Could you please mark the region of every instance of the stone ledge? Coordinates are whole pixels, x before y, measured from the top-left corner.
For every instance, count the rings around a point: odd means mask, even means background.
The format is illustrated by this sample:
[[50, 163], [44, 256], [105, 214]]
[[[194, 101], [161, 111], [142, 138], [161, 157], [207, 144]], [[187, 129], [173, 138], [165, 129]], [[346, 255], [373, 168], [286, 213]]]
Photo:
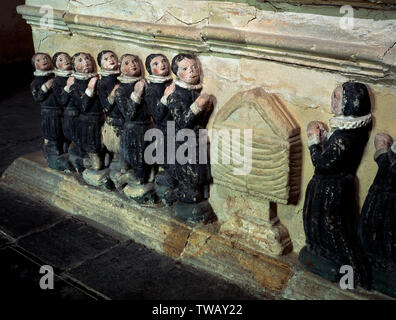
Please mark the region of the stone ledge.
[[109, 192], [86, 185], [83, 181], [73, 174], [65, 174], [48, 168], [40, 150], [19, 158], [12, 163], [0, 178], [0, 186], [14, 190], [28, 197], [37, 199], [64, 210], [69, 213], [87, 218], [150, 248], [184, 263], [210, 272], [242, 287], [258, 297], [271, 297], [281, 299], [388, 299], [386, 296], [363, 291], [347, 292], [340, 289], [336, 286], [304, 271], [300, 268], [294, 253], [278, 259], [245, 247], [222, 236], [218, 232], [220, 227], [218, 223], [206, 225], [187, 225], [177, 220], [171, 209], [158, 205], [149, 207], [140, 205], [115, 192]]

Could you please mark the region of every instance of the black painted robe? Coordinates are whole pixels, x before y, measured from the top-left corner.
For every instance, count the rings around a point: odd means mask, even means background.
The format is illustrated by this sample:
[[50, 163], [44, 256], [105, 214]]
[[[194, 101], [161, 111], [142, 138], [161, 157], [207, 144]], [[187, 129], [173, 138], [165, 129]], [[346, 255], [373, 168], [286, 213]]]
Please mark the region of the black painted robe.
[[[187, 89], [176, 85], [176, 89], [168, 98], [168, 107], [175, 123], [176, 131], [176, 136], [179, 131], [183, 129], [192, 129], [194, 133], [194, 137], [196, 142], [195, 164], [187, 163], [182, 165], [176, 160], [176, 178], [182, 186], [186, 186], [191, 189], [198, 188], [203, 185], [209, 184], [211, 179], [210, 170], [210, 166], [208, 156], [206, 156], [206, 164], [199, 163], [199, 129], [205, 129], [211, 112], [212, 110], [203, 111], [198, 114], [194, 114], [191, 110], [190, 107], [199, 96], [201, 90]], [[176, 150], [188, 140], [185, 137], [185, 141], [176, 141]], [[186, 200], [187, 201], [197, 202], [194, 199]], [[185, 155], [189, 156], [186, 151]]]
[[357, 129], [343, 130], [337, 130], [324, 142], [323, 147], [319, 144], [312, 145], [309, 149], [315, 170], [314, 175], [307, 187], [303, 211], [303, 218], [307, 247], [310, 252], [324, 257], [340, 265], [351, 265], [358, 276], [358, 281], [367, 282], [367, 270], [361, 259], [361, 253], [357, 233], [357, 224], [358, 220], [356, 190], [356, 172], [362, 157], [364, 149], [368, 141], [371, 124]]
[[396, 154], [390, 150], [378, 156], [375, 160], [378, 165], [378, 170], [373, 183], [369, 190], [362, 209], [360, 220], [360, 236], [364, 252], [369, 256], [372, 263], [378, 268], [396, 271]]
[[137, 178], [143, 183], [147, 181], [151, 167], [146, 162], [144, 159], [144, 152], [149, 143], [150, 142], [144, 140], [144, 135], [146, 131], [152, 127], [152, 121], [146, 105], [144, 102], [143, 95], [140, 103], [137, 103], [131, 99], [131, 95], [137, 82], [131, 83], [121, 83], [119, 88], [116, 90], [115, 99], [116, 104], [119, 110], [122, 114], [125, 120], [123, 130], [121, 135], [120, 150], [121, 157], [134, 169], [136, 178]]
[[90, 79], [84, 80], [76, 79], [74, 83], [71, 87], [71, 100], [76, 108], [78, 109], [79, 113], [76, 129], [76, 137], [80, 148], [87, 153], [98, 153], [102, 150], [101, 131], [104, 121], [104, 112], [98, 96], [95, 92], [91, 98], [85, 93]]
[[31, 84], [31, 90], [33, 97], [36, 102], [41, 104], [40, 121], [40, 126], [41, 132], [44, 138], [51, 141], [59, 141], [63, 138], [61, 122], [62, 111], [60, 107], [57, 102], [54, 92], [54, 87], [46, 91], [42, 91], [42, 87], [46, 82], [54, 77], [53, 73], [43, 76], [35, 76], [35, 77]]

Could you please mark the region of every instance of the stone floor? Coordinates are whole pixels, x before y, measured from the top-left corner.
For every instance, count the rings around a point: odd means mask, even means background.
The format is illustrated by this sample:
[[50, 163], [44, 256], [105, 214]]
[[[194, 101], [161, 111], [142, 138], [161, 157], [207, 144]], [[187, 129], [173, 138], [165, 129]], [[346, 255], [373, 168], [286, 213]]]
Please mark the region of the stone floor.
[[[5, 298], [32, 299], [43, 298], [51, 300], [153, 299], [168, 300], [213, 299], [252, 300], [256, 298], [236, 286], [206, 273], [181, 264], [141, 245], [112, 233], [100, 230], [93, 225], [71, 216], [66, 213], [8, 190], [0, 189], [0, 276], [1, 292]], [[39, 124], [39, 108], [32, 100], [28, 87], [26, 83], [21, 90], [5, 96], [0, 103], [0, 175], [18, 156], [40, 149], [41, 143]], [[45, 275], [38, 272], [43, 265], [52, 266], [55, 276], [53, 290], [42, 290], [39, 285], [40, 279]]]

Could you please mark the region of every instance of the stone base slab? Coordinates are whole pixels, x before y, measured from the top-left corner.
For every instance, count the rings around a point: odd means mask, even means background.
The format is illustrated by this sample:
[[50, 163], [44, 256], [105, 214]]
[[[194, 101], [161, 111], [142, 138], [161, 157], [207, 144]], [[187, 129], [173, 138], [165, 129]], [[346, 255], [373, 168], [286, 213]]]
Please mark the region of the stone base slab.
[[160, 204], [142, 206], [116, 191], [108, 191], [88, 185], [76, 174], [64, 173], [48, 168], [42, 153], [38, 151], [18, 158], [9, 166], [0, 179], [0, 185], [59, 208], [71, 214], [85, 217], [126, 236], [133, 240], [181, 262], [210, 272], [240, 286], [259, 297], [282, 299], [390, 299], [387, 296], [359, 289], [352, 291], [342, 290], [337, 286], [303, 270], [299, 264], [295, 252], [279, 259], [271, 257], [233, 241], [219, 233], [220, 226], [218, 222], [207, 224], [187, 225], [177, 219], [172, 209]]

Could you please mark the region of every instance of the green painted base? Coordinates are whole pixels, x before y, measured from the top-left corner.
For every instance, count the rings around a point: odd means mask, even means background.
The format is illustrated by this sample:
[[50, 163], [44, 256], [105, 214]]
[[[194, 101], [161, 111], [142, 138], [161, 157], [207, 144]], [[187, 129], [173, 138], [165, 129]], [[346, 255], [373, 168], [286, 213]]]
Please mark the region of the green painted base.
[[74, 169], [73, 168], [68, 159], [68, 155], [66, 154], [62, 154], [64, 155], [49, 155], [47, 158], [47, 163], [50, 168], [60, 171], [71, 171]]
[[298, 258], [303, 267], [309, 271], [320, 276], [325, 279], [332, 282], [338, 282], [342, 276], [339, 272], [341, 266], [323, 257], [313, 254], [309, 252], [305, 245], [301, 250]]
[[175, 210], [176, 216], [183, 220], [183, 221], [195, 223], [206, 222], [212, 219], [214, 214], [213, 210], [211, 206], [207, 200], [192, 204], [188, 203], [177, 202], [175, 206]]

